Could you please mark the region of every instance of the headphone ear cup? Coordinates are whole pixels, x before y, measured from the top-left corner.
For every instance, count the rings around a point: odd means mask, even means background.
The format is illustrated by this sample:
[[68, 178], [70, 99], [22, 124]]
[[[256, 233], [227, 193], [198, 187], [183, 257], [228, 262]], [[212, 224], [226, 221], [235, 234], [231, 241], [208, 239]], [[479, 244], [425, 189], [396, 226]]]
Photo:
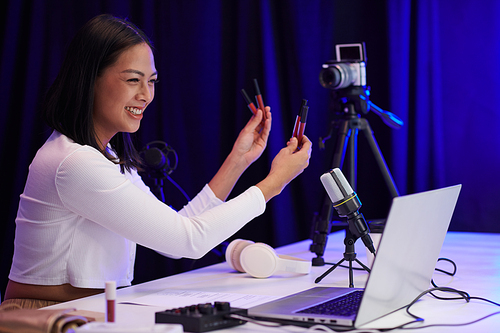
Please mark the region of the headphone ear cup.
[[241, 252], [240, 259], [241, 266], [244, 270], [246, 272], [252, 276], [258, 278], [266, 278], [275, 273], [278, 269], [278, 261], [279, 259], [274, 249], [268, 245], [261, 242], [246, 246]]
[[241, 252], [247, 247], [255, 243], [248, 240], [238, 239], [234, 239], [228, 246], [225, 253], [226, 260], [230, 267], [235, 270], [241, 272], [245, 272], [241, 264], [240, 257], [241, 259]]

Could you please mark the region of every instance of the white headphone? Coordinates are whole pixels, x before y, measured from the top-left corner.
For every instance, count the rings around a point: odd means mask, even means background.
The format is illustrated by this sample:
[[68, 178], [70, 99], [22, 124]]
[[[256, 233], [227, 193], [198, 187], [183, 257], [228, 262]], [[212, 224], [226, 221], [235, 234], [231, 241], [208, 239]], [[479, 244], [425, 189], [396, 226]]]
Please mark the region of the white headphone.
[[255, 243], [249, 240], [235, 239], [228, 246], [226, 250], [226, 260], [230, 267], [240, 272], [245, 272], [256, 278], [266, 278], [279, 271], [293, 272], [303, 274], [308, 274], [311, 269], [311, 261], [284, 255], [277, 255], [273, 248], [266, 244], [262, 243]]

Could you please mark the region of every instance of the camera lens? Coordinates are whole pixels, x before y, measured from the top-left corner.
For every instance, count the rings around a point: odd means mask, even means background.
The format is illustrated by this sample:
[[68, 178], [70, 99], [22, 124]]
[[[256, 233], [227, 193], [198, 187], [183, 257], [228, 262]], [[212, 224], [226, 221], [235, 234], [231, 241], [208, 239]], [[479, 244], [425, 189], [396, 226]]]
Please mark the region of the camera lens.
[[349, 63], [337, 63], [335, 64], [331, 64], [327, 67], [324, 67], [321, 71], [319, 76], [319, 80], [322, 86], [326, 88], [333, 89], [340, 89], [345, 88], [349, 86], [356, 81], [356, 69]]
[[332, 88], [332, 89], [338, 85], [341, 79], [341, 75], [337, 68], [333, 67], [329, 67], [325, 69], [322, 69], [320, 73], [319, 78], [321, 85], [325, 88]]

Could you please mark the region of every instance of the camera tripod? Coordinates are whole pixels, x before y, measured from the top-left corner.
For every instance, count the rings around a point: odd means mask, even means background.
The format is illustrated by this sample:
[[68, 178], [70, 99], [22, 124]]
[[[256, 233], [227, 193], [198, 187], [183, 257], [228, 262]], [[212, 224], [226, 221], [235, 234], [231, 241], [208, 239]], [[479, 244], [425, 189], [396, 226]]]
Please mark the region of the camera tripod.
[[[379, 108], [369, 101], [367, 92], [365, 87], [350, 87], [345, 89], [338, 90], [333, 92], [334, 104], [337, 112], [342, 112], [343, 116], [339, 121], [332, 122], [329, 134], [325, 139], [320, 139], [320, 148], [324, 148], [324, 141], [330, 138], [335, 128], [338, 128], [337, 139], [333, 156], [332, 169], [342, 167], [348, 150], [349, 152], [348, 159], [349, 167], [348, 180], [353, 189], [356, 189], [357, 149], [358, 132], [362, 131], [366, 138], [387, 186], [392, 197], [400, 196], [396, 186], [374, 136], [368, 120], [361, 116], [372, 110], [382, 117], [385, 123], [394, 128], [402, 127], [402, 121], [394, 115]], [[327, 237], [330, 232], [333, 213], [333, 206], [329, 197], [325, 194], [320, 215], [316, 215], [313, 222], [314, 228], [310, 250], [318, 256], [312, 259], [312, 266], [322, 266], [326, 264], [323, 257], [327, 241]], [[354, 244], [360, 236], [355, 229], [347, 225], [344, 243], [346, 247], [344, 254], [344, 258], [317, 279], [316, 284], [344, 261], [349, 261], [349, 268], [350, 288], [352, 284], [352, 262], [355, 261], [360, 264], [363, 269], [370, 272], [369, 268], [362, 264], [356, 257]]]

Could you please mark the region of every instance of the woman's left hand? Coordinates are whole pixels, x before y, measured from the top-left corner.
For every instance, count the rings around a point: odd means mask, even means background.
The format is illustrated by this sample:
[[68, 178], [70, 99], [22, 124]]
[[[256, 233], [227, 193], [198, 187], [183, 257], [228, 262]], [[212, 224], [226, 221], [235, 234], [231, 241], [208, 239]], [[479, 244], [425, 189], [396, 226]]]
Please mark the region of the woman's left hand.
[[265, 109], [265, 119], [263, 119], [263, 114], [262, 110], [258, 109], [257, 114], [252, 117], [241, 131], [233, 147], [232, 154], [243, 159], [247, 166], [252, 163], [260, 157], [266, 146], [271, 128], [272, 118], [269, 105]]
[[270, 107], [265, 107], [266, 116], [264, 121], [263, 116], [263, 112], [259, 109], [256, 115], [253, 115], [246, 125], [241, 131], [233, 146], [233, 148], [221, 167], [209, 183], [210, 187], [214, 193], [220, 200], [225, 201], [236, 182], [249, 165], [259, 158], [266, 147], [271, 127], [271, 116]]

